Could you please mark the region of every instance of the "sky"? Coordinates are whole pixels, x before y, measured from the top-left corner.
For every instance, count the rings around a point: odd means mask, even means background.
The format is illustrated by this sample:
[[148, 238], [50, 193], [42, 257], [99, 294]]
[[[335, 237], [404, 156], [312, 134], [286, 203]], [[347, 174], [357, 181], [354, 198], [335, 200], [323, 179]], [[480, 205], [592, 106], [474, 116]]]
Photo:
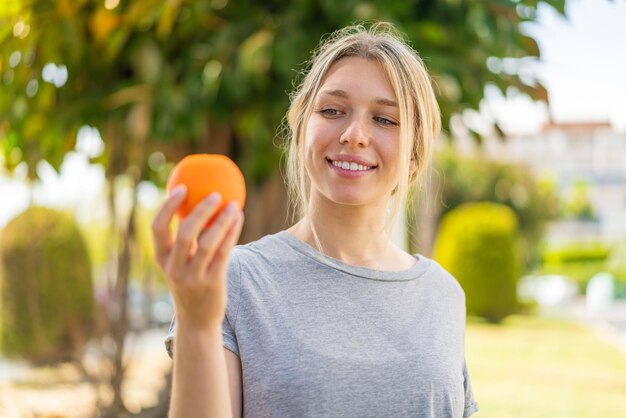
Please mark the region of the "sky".
[[[537, 104], [522, 96], [511, 94], [504, 97], [499, 93], [488, 90], [480, 111], [496, 119], [507, 132], [528, 134], [539, 130], [550, 117], [557, 122], [610, 121], [616, 130], [626, 133], [626, 0], [567, 0], [566, 20], [547, 6], [540, 7], [538, 22], [524, 27], [525, 31], [539, 42], [542, 60], [523, 69], [534, 74], [548, 90], [550, 98], [550, 109], [543, 104]], [[91, 219], [106, 216], [104, 202], [101, 198], [104, 185], [104, 173], [101, 166], [88, 166], [88, 157], [102, 151], [102, 143], [97, 131], [86, 129], [81, 132], [76, 152], [69, 153], [58, 176], [51, 167], [44, 164], [37, 168], [43, 181], [33, 189], [32, 198], [36, 204], [74, 209], [79, 221], [87, 222]], [[24, 170], [19, 170], [11, 179], [0, 173], [0, 228], [27, 207], [31, 194], [23, 182]], [[159, 203], [160, 195], [155, 188], [145, 185], [140, 190], [140, 198], [143, 204], [150, 206]]]
[[530, 66], [529, 70], [536, 73], [537, 77], [548, 90], [550, 99], [550, 110], [544, 104], [537, 104], [524, 97], [512, 97], [505, 101], [499, 94], [488, 93], [488, 107], [502, 125], [512, 132], [533, 133], [551, 116], [555, 122], [590, 121], [610, 121], [615, 129], [622, 132], [626, 131], [626, 0], [566, 0], [566, 20], [551, 8], [545, 5], [540, 7], [538, 22], [525, 26], [523, 30], [538, 41], [541, 53], [541, 62]]

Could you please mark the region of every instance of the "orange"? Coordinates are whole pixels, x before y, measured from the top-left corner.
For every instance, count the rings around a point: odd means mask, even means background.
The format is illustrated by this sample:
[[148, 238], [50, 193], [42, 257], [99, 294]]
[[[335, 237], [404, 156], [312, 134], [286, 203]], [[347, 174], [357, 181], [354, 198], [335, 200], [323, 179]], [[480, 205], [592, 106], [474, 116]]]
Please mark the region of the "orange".
[[188, 216], [195, 206], [212, 193], [217, 192], [221, 194], [222, 199], [215, 215], [206, 225], [207, 228], [229, 202], [235, 201], [241, 209], [244, 205], [246, 196], [244, 176], [236, 164], [230, 159], [224, 155], [216, 154], [191, 154], [181, 160], [173, 169], [167, 183], [167, 189], [168, 193], [180, 184], [184, 184], [187, 189], [186, 197], [176, 213], [181, 221]]

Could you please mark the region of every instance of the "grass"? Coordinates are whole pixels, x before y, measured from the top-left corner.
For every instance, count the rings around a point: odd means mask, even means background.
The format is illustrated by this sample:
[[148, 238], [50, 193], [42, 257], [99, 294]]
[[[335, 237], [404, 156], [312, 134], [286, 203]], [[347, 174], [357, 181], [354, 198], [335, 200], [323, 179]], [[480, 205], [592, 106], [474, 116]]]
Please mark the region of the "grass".
[[466, 354], [475, 396], [481, 409], [476, 418], [599, 418], [625, 416], [626, 406], [626, 353], [618, 348], [616, 344], [601, 337], [594, 331], [577, 324], [562, 320], [520, 316], [512, 316], [500, 325], [492, 325], [473, 319], [468, 320], [466, 343]]

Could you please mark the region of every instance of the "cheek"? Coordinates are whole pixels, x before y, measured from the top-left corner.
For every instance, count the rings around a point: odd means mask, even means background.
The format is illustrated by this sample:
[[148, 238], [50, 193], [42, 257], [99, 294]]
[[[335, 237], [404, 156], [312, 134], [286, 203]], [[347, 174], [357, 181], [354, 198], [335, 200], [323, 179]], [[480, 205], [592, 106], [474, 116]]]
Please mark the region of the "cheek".
[[331, 136], [328, 127], [314, 122], [310, 122], [306, 130], [304, 145], [305, 156], [307, 159], [312, 156], [319, 157], [324, 151], [329, 144]]
[[386, 142], [387, 145], [381, 149], [381, 152], [384, 153], [384, 158], [387, 163], [389, 170], [390, 175], [398, 179], [400, 167], [400, 161], [399, 142], [394, 138], [388, 138], [388, 142]]
[[400, 143], [398, 139], [395, 135], [385, 135], [380, 137], [383, 139], [380, 143], [379, 151], [388, 162], [388, 164], [397, 166], [399, 164], [400, 150]]
[[313, 163], [316, 159], [315, 138], [310, 130], [307, 130], [304, 140], [302, 154], [302, 160], [304, 164], [304, 167], [308, 175], [311, 176]]

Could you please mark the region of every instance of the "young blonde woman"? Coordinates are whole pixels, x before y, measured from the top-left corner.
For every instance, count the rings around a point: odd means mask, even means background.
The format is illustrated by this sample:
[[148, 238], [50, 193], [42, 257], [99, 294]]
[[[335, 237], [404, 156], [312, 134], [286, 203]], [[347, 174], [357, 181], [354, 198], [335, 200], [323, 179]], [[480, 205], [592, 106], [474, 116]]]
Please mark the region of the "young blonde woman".
[[465, 305], [464, 293], [456, 281], [434, 261], [420, 255], [410, 255], [390, 241], [387, 230], [404, 199], [429, 162], [432, 143], [439, 133], [440, 115], [428, 74], [417, 54], [386, 24], [369, 26], [353, 26], [337, 32], [324, 41], [312, 58], [310, 70], [292, 97], [289, 115], [288, 185], [301, 218], [290, 228], [246, 245], [235, 246], [244, 220], [241, 211], [232, 204], [206, 232], [202, 227], [213, 214], [220, 196], [210, 196], [180, 225], [174, 241], [168, 233], [171, 220], [186, 191], [180, 188], [169, 196], [152, 224], [158, 262], [165, 273], [177, 313], [165, 344], [174, 361], [170, 417], [468, 417], [477, 410], [464, 357]]

